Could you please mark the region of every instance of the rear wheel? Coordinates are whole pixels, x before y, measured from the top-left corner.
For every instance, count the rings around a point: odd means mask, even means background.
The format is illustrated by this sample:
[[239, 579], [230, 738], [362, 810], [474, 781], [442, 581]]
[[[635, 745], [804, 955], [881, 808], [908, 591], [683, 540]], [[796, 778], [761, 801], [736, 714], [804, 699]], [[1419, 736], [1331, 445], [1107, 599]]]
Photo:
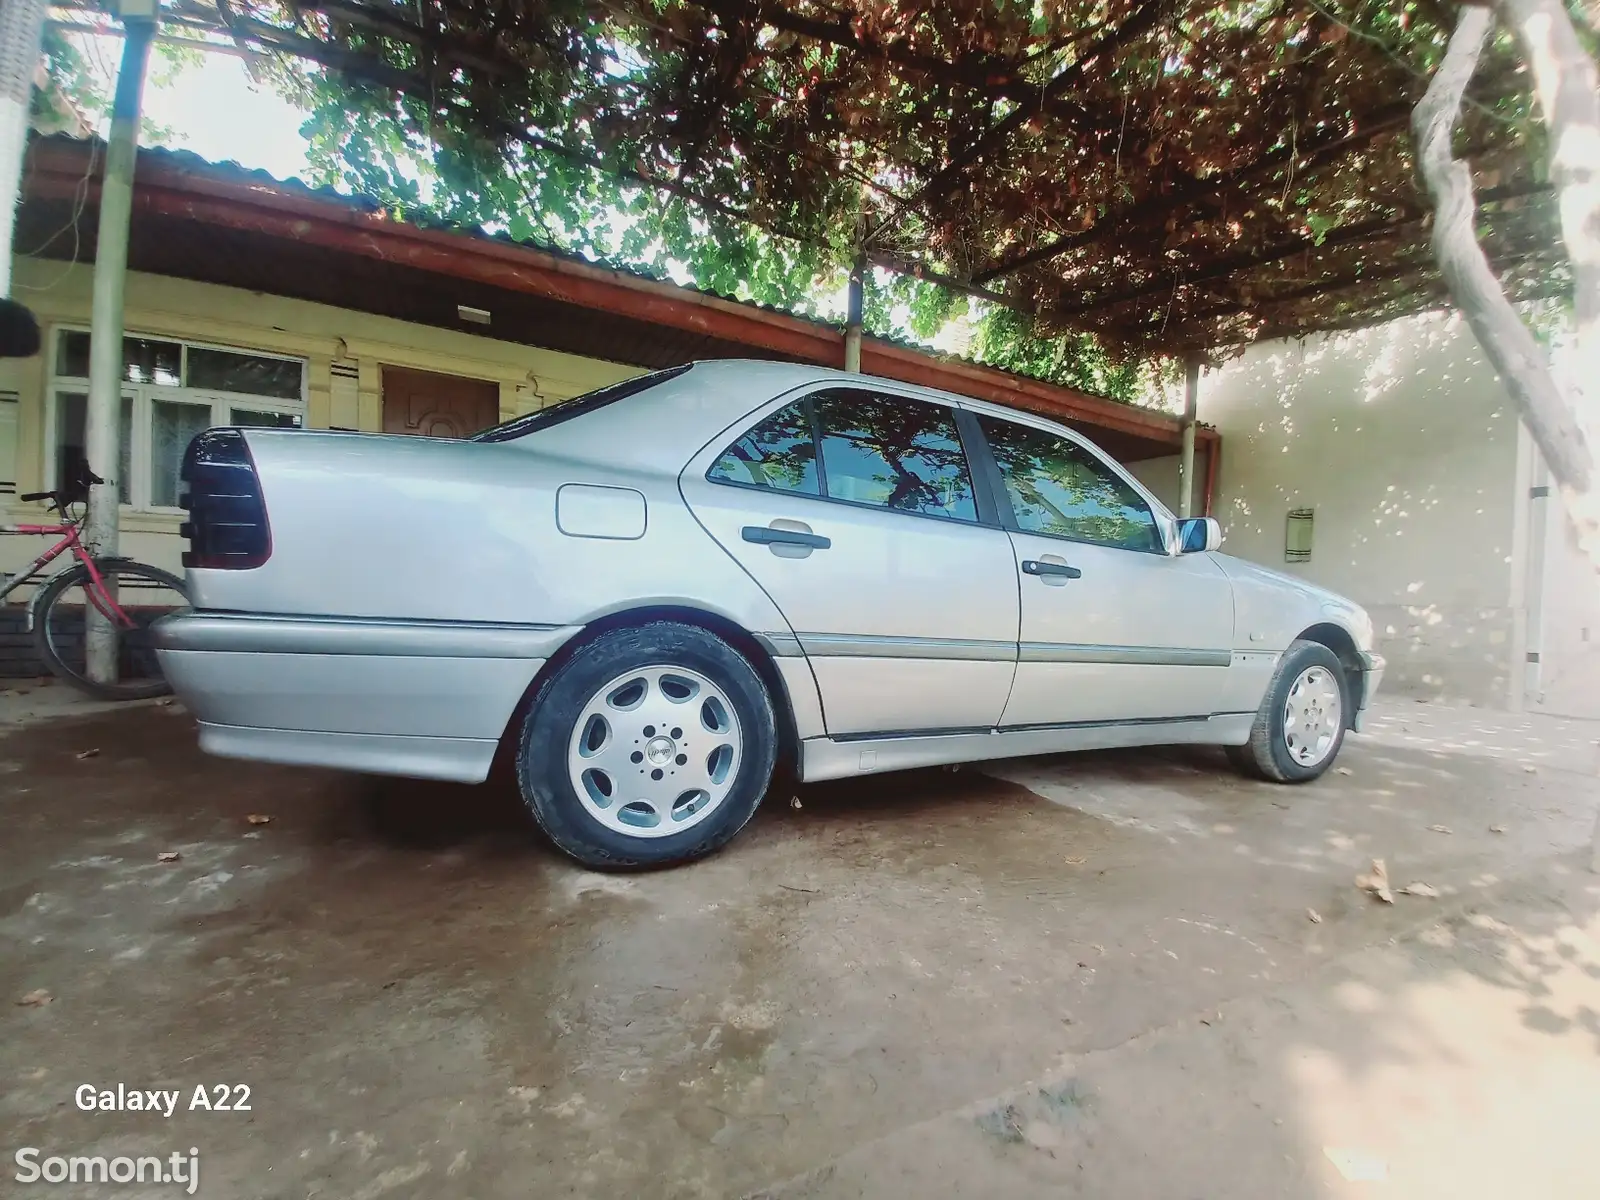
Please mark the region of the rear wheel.
[[1287, 783], [1307, 782], [1322, 775], [1332, 764], [1342, 746], [1348, 703], [1343, 667], [1328, 646], [1299, 639], [1291, 644], [1280, 660], [1245, 745], [1226, 748], [1229, 758], [1239, 772], [1255, 778]]
[[518, 758], [518, 785], [538, 824], [559, 848], [586, 865], [599, 868], [632, 868], [687, 861], [711, 853], [732, 839], [753, 815], [769, 785], [776, 756], [776, 721], [771, 701], [757, 673], [743, 656], [707, 630], [668, 622], [608, 632], [581, 648], [542, 686], [524, 722]]
[[90, 679], [85, 660], [91, 614], [100, 616], [90, 595], [91, 581], [87, 568], [81, 563], [49, 579], [40, 592], [33, 607], [35, 645], [43, 664], [55, 675], [90, 695], [107, 699], [133, 699], [165, 695], [171, 690], [161, 671], [150, 630], [154, 620], [189, 607], [183, 582], [165, 571], [129, 560], [97, 560], [96, 565], [103, 583], [131, 626], [101, 618], [115, 639], [114, 677], [105, 681]]

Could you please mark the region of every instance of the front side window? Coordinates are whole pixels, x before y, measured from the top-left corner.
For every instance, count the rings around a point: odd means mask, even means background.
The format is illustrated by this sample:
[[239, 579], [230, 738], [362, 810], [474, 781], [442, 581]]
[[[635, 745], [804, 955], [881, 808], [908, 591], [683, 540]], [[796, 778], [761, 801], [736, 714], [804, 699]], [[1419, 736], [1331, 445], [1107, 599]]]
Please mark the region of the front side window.
[[708, 477], [712, 480], [817, 496], [821, 495], [812, 428], [807, 403], [802, 401], [779, 410], [748, 431], [723, 453], [712, 467]]
[[823, 392], [812, 398], [821, 435], [821, 458], [828, 497], [895, 510], [967, 521], [977, 521], [971, 478], [952, 411], [932, 404], [862, 391], [842, 389]]
[[979, 422], [1001, 473], [1020, 530], [1132, 550], [1162, 553], [1164, 546], [1153, 511], [1134, 488], [1083, 447], [1070, 440], [1032, 427], [980, 414]]

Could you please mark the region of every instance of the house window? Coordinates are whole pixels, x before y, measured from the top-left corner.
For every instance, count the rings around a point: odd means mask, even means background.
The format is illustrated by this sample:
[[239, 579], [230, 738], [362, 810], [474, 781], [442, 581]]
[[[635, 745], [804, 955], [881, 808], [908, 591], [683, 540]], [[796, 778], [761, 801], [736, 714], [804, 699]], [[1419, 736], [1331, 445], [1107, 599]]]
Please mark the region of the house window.
[[[302, 427], [305, 413], [306, 369], [304, 360], [234, 348], [208, 346], [173, 340], [131, 336], [124, 338], [118, 488], [121, 502], [138, 509], [176, 509], [178, 497], [178, 470], [185, 447], [195, 434], [214, 426]], [[46, 428], [50, 435], [46, 487], [54, 489], [73, 479], [85, 456], [85, 425], [88, 387], [89, 335], [84, 330], [57, 330], [52, 381], [47, 396]]]
[[1286, 539], [1285, 560], [1289, 562], [1310, 562], [1312, 552], [1314, 509], [1309, 508], [1289, 509], [1286, 525]]

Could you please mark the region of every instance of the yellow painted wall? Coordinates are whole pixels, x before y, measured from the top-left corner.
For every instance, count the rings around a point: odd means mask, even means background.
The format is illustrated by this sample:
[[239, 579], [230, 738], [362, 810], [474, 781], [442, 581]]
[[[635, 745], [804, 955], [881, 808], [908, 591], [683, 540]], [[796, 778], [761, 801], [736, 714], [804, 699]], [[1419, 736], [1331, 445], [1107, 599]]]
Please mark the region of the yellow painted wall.
[[[382, 428], [381, 372], [384, 365], [405, 367], [492, 381], [500, 387], [500, 419], [509, 418], [640, 373], [639, 368], [267, 294], [130, 271], [126, 288], [125, 323], [128, 334], [170, 337], [307, 358], [308, 364], [307, 426], [313, 428], [340, 427], [376, 431]], [[47, 330], [58, 325], [88, 327], [93, 266], [19, 257], [14, 260], [14, 297], [31, 307]], [[25, 360], [0, 360], [0, 391], [18, 392], [15, 477], [18, 493], [38, 489], [44, 470], [44, 396], [50, 372], [42, 356]], [[179, 569], [178, 517], [169, 513], [142, 513], [124, 509], [121, 519], [121, 553], [174, 570]], [[16, 571], [46, 544], [34, 538], [0, 538], [0, 570]], [[9, 521], [39, 521], [40, 507], [5, 498]], [[332, 369], [336, 360], [357, 367], [356, 388], [336, 387]]]

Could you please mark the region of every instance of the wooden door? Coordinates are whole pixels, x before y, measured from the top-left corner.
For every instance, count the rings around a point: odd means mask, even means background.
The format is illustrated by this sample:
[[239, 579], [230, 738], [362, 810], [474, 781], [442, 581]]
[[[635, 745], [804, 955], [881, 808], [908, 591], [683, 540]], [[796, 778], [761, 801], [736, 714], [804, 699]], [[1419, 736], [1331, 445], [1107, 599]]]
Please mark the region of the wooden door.
[[382, 373], [383, 428], [385, 432], [463, 439], [499, 421], [499, 389], [496, 383], [435, 373], [385, 366]]

